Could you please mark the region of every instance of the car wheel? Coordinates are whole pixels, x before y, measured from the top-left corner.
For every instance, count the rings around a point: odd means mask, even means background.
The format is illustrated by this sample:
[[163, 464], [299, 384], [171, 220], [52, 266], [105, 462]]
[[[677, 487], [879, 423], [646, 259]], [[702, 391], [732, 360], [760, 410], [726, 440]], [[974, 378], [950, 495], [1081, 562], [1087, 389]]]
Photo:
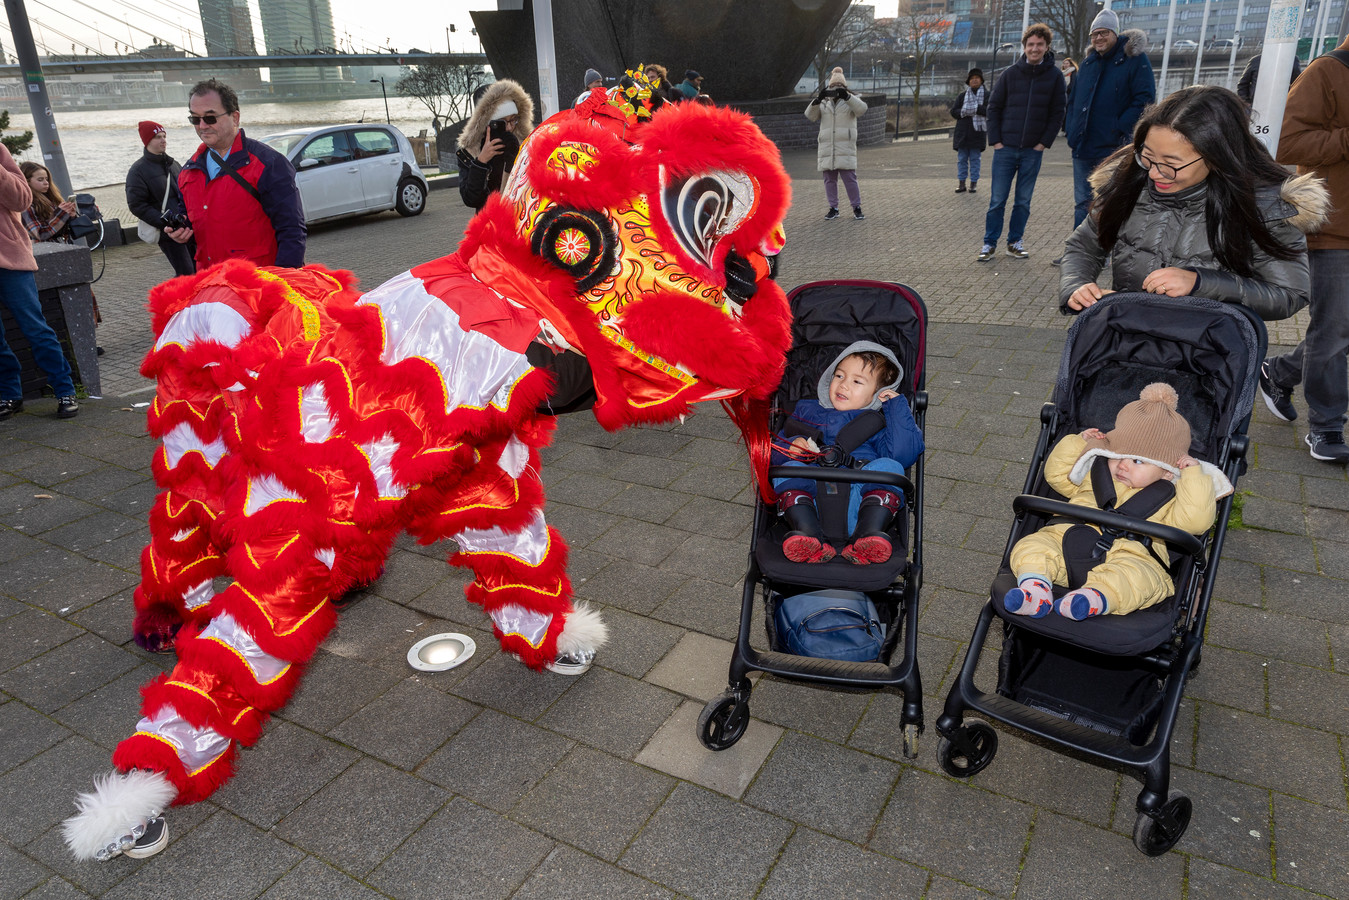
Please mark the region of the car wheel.
[[422, 184], [414, 178], [407, 178], [399, 183], [395, 197], [395, 209], [401, 215], [407, 217], [419, 215], [425, 208], [426, 191]]

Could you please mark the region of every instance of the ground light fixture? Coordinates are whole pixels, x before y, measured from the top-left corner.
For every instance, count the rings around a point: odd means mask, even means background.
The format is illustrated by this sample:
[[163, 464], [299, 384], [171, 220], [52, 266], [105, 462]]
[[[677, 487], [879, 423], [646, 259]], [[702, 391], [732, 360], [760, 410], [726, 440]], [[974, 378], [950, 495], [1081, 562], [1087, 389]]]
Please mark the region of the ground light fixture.
[[413, 645], [408, 652], [407, 657], [409, 664], [418, 671], [429, 672], [446, 671], [459, 665], [471, 658], [477, 647], [472, 637], [458, 633], [441, 633], [424, 638]]

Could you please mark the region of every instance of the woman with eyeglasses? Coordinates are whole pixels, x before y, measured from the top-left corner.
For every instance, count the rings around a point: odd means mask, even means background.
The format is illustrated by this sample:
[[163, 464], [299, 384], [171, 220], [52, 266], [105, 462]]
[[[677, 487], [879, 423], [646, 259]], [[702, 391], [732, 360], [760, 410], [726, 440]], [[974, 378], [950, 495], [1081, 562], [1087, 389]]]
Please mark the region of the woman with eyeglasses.
[[1095, 284], [1109, 256], [1112, 269], [1111, 290], [1201, 297], [1242, 304], [1266, 320], [1287, 318], [1307, 304], [1310, 289], [1305, 232], [1320, 226], [1330, 202], [1322, 182], [1310, 176], [1292, 177], [1251, 134], [1248, 111], [1236, 94], [1220, 87], [1201, 85], [1179, 90], [1145, 111], [1134, 130], [1134, 141], [1105, 160], [1090, 177], [1095, 195], [1088, 216], [1068, 239], [1060, 279], [1060, 309], [1067, 314], [1080, 312], [1110, 292]]

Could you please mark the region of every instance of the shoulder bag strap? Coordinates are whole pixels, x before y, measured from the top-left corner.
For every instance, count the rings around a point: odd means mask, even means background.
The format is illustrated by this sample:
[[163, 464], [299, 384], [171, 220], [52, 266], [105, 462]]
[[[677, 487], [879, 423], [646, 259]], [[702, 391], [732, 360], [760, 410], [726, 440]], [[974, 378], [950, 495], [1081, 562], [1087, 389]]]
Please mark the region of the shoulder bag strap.
[[1335, 58], [1337, 60], [1347, 67], [1349, 67], [1349, 51], [1336, 49], [1328, 52], [1325, 55]]
[[231, 164], [221, 157], [213, 150], [208, 150], [209, 155], [217, 162], [223, 172], [227, 173], [231, 177], [242, 187], [262, 206], [262, 199], [255, 186], [247, 182]]

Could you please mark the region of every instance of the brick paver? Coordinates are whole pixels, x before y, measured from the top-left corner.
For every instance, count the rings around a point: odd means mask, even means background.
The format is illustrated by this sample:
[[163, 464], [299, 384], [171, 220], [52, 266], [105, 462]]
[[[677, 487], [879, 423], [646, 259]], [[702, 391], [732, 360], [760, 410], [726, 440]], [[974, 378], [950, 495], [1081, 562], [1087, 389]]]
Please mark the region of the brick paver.
[[[64, 853], [56, 826], [135, 720], [136, 688], [167, 662], [141, 653], [129, 639], [131, 597], [153, 488], [143, 408], [153, 389], [136, 371], [149, 342], [144, 295], [170, 269], [154, 247], [114, 248], [99, 286], [104, 393], [73, 422], [56, 422], [42, 401], [0, 430], [0, 897], [796, 897], [886, 893], [898, 897], [1349, 897], [1345, 690], [1349, 687], [1349, 487], [1345, 470], [1309, 460], [1298, 429], [1255, 410], [1253, 467], [1243, 480], [1244, 526], [1231, 531], [1219, 574], [1204, 663], [1189, 686], [1173, 748], [1174, 785], [1195, 799], [1195, 820], [1175, 852], [1151, 861], [1132, 849], [1134, 781], [1004, 734], [999, 759], [969, 782], [948, 778], [936, 763], [934, 723], [997, 564], [1067, 324], [1056, 312], [1056, 256], [1070, 221], [1071, 165], [1062, 143], [1048, 151], [1027, 236], [1032, 259], [975, 263], [988, 194], [954, 195], [954, 154], [944, 139], [863, 148], [860, 172], [866, 221], [823, 221], [823, 191], [809, 150], [787, 155], [796, 190], [781, 278], [787, 286], [836, 276], [906, 281], [924, 296], [930, 311], [926, 564], [918, 637], [929, 727], [916, 762], [900, 755], [897, 695], [837, 692], [764, 678], [754, 692], [751, 730], [738, 747], [714, 756], [691, 738], [700, 703], [723, 682], [736, 622], [752, 498], [734, 431], [718, 410], [704, 410], [684, 424], [607, 435], [585, 414], [564, 419], [545, 458], [550, 516], [569, 540], [576, 593], [604, 607], [616, 641], [581, 679], [533, 675], [495, 651], [485, 618], [462, 599], [463, 576], [443, 565], [445, 548], [399, 541], [386, 574], [346, 610], [295, 698], [256, 747], [241, 754], [237, 779], [210, 801], [171, 813], [172, 846], [150, 861], [76, 865]], [[404, 220], [391, 213], [313, 230], [308, 259], [351, 269], [368, 286], [453, 248], [468, 216], [453, 192], [435, 192], [423, 217]], [[413, 675], [402, 656], [420, 635], [465, 630], [479, 641], [478, 657], [448, 674]], [[1275, 344], [1295, 342], [1305, 318], [1271, 326]]]

